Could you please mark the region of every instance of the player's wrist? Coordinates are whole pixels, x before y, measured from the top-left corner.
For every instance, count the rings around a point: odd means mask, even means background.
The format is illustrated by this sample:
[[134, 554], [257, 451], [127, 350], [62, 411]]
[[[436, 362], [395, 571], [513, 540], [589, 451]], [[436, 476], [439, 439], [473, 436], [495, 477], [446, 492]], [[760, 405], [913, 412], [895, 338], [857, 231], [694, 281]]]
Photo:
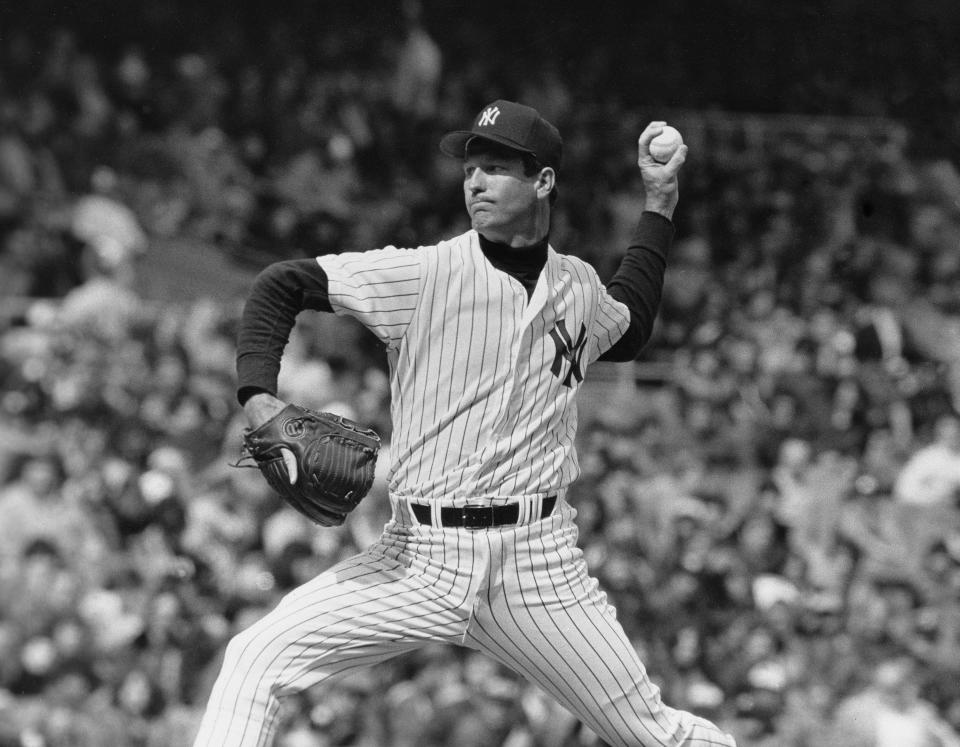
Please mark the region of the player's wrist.
[[243, 408], [249, 424], [254, 428], [260, 426], [286, 407], [285, 403], [272, 394], [265, 392], [260, 392], [248, 398]]
[[672, 222], [672, 220], [676, 205], [675, 203], [671, 204], [666, 202], [647, 200], [644, 205], [643, 212], [650, 212], [659, 215]]

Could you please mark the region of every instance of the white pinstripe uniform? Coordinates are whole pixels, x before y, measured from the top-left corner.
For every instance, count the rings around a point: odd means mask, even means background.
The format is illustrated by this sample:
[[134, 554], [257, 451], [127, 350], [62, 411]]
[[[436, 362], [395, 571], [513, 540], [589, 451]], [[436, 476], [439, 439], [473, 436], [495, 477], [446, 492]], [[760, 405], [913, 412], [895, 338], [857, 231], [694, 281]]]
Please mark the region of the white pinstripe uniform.
[[[329, 300], [335, 312], [356, 317], [385, 343], [391, 372], [393, 429], [389, 486], [393, 515], [377, 543], [288, 594], [272, 612], [230, 641], [195, 745], [208, 747], [269, 745], [276, 725], [280, 697], [436, 641], [449, 642], [482, 651], [541, 686], [612, 745], [734, 745], [733, 740], [710, 722], [664, 704], [596, 581], [589, 576], [576, 541], [575, 511], [563, 498], [579, 471], [573, 445], [577, 418], [574, 400], [587, 366], [617, 341], [629, 324], [629, 310], [606, 293], [594, 270], [583, 261], [548, 250], [548, 259], [530, 299], [519, 281], [491, 267], [473, 230], [437, 246], [350, 253], [318, 258], [329, 279]], [[438, 520], [440, 506], [520, 504], [517, 525], [480, 529], [442, 527]], [[432, 525], [419, 523], [411, 508], [414, 503], [431, 506]], [[540, 508], [548, 496], [557, 496], [556, 508], [543, 519]]]

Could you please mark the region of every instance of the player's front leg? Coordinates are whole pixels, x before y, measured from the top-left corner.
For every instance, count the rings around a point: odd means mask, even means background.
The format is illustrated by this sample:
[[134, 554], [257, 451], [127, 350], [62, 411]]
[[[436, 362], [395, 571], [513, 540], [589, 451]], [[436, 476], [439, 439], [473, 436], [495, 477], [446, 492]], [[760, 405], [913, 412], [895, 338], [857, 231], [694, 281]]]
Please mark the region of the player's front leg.
[[218, 678], [214, 685], [193, 747], [259, 747], [271, 745], [278, 725], [282, 697], [390, 658], [433, 641], [460, 640], [469, 612], [459, 600], [465, 600], [469, 592], [460, 574], [420, 555], [400, 553], [366, 552], [345, 561], [291, 592], [274, 610], [229, 641]]

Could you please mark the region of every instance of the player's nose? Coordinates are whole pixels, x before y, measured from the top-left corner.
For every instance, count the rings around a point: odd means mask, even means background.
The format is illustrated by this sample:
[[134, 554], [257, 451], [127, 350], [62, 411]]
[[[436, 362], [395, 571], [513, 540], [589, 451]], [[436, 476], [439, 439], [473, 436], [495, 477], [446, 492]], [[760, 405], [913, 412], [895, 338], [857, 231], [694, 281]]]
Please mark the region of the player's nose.
[[475, 194], [483, 190], [486, 184], [485, 175], [481, 169], [475, 167], [466, 179], [466, 187], [471, 193]]

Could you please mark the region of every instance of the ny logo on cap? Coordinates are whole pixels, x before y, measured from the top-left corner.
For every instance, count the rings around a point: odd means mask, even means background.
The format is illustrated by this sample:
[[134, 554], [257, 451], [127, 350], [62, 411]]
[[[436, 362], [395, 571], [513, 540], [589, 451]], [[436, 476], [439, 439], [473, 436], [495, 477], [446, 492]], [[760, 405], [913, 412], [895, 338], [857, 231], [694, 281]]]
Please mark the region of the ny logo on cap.
[[496, 106], [488, 106], [482, 113], [478, 122], [478, 126], [495, 125], [496, 120], [500, 114], [500, 109]]

